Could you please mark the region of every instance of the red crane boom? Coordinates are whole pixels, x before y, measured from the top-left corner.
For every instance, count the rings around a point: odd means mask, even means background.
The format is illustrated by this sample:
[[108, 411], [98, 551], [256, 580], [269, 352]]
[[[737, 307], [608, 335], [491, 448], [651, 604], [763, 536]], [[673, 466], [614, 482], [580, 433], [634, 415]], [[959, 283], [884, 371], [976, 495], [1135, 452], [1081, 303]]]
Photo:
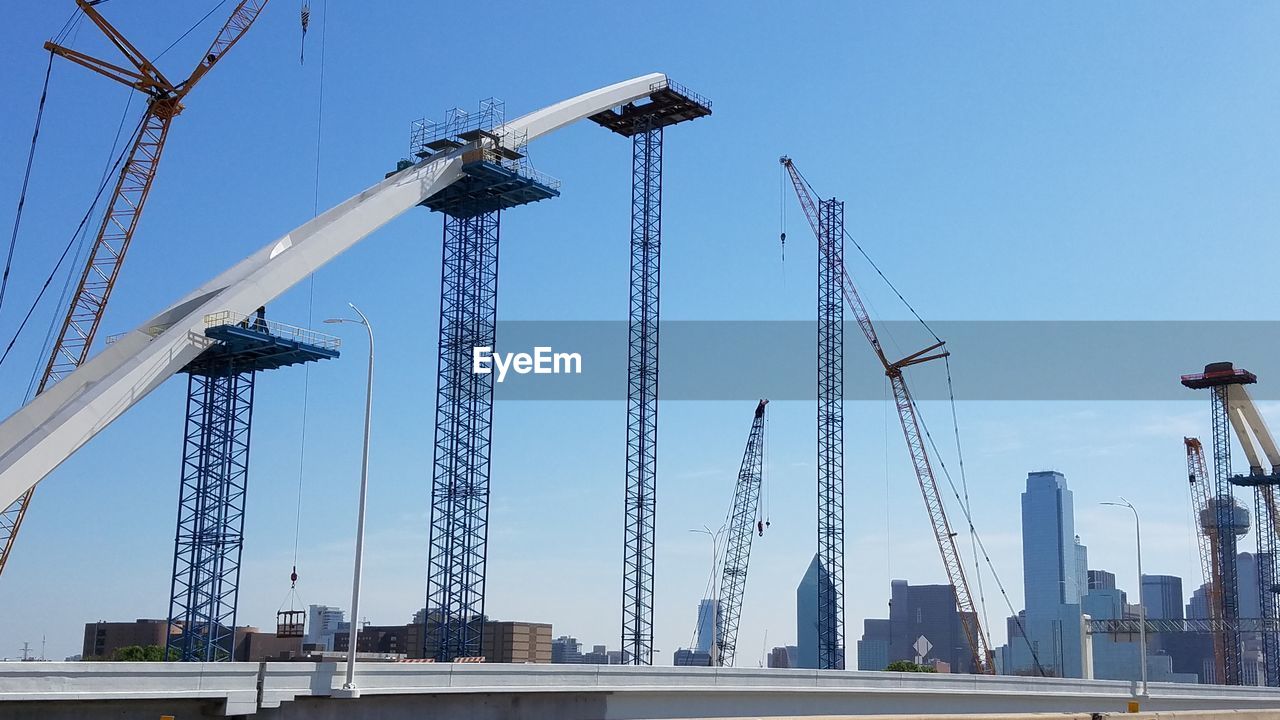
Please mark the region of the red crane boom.
[[[76, 0], [78, 6], [124, 57], [130, 67], [123, 67], [47, 41], [43, 47], [53, 53], [148, 95], [148, 105], [122, 167], [102, 222], [37, 388], [37, 395], [85, 362], [88, 355], [150, 191], [173, 118], [183, 110], [182, 100], [253, 24], [268, 0], [241, 0], [188, 78], [174, 86], [149, 60], [95, 9], [91, 0]], [[34, 487], [0, 513], [0, 574], [3, 572], [34, 492]]]
[[[1197, 537], [1204, 581], [1207, 585], [1206, 598], [1210, 620], [1217, 621], [1221, 619], [1221, 602], [1222, 586], [1217, 545], [1217, 534], [1213, 530], [1216, 514], [1211, 508], [1214, 491], [1208, 473], [1201, 441], [1196, 438], [1184, 437], [1193, 516], [1197, 529]], [[1225, 678], [1224, 632], [1212, 632], [1215, 679]]]
[[[842, 280], [844, 297], [858, 324], [884, 368], [892, 386], [900, 422], [942, 559], [954, 592], [963, 628], [972, 654], [974, 671], [983, 674], [995, 674], [994, 658], [973, 599], [952, 528], [948, 518], [925, 445], [925, 439], [920, 420], [902, 372], [903, 368], [941, 358], [949, 355], [941, 341], [893, 362], [886, 357], [867, 310], [842, 261], [838, 269]], [[800, 174], [789, 157], [784, 156], [779, 159], [788, 173], [804, 213], [820, 243], [824, 235], [819, 231], [817, 207], [808, 184]], [[836, 253], [824, 253], [825, 257], [840, 258]]]

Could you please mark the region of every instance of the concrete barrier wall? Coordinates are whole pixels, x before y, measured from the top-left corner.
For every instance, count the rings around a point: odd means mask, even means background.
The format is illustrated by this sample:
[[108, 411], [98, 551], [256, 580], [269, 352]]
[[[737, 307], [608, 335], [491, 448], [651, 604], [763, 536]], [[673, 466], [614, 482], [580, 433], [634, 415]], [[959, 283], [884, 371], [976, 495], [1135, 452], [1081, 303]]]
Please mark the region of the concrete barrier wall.
[[255, 713], [258, 707], [257, 694], [260, 666], [256, 663], [156, 663], [110, 662], [4, 662], [0, 664], [0, 717], [6, 718], [25, 703], [75, 702], [110, 703], [146, 700], [184, 701], [214, 708], [220, 714], [236, 715]]
[[[431, 664], [365, 663], [357, 669], [358, 699], [338, 698], [345, 666], [340, 663], [80, 663], [0, 663], [0, 717], [14, 717], [19, 709], [78, 709], [73, 715], [42, 714], [38, 717], [94, 718], [81, 702], [102, 708], [101, 718], [156, 717], [157, 701], [200, 707], [203, 714], [252, 715], [264, 720], [452, 717], [578, 720], [636, 720], [643, 718], [799, 717], [869, 715], [1047, 713], [1123, 713], [1137, 688], [1132, 682], [878, 672], [566, 665]], [[1170, 684], [1151, 684], [1150, 697], [1141, 703], [1144, 711], [1262, 710], [1280, 712], [1280, 689]], [[145, 702], [147, 714], [133, 714]]]

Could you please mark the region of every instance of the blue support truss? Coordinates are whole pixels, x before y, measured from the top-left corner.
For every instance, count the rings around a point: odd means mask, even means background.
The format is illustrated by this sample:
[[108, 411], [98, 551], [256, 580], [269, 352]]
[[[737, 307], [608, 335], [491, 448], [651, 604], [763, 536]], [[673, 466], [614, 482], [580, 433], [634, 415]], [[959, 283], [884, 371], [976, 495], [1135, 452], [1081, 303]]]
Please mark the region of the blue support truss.
[[493, 408], [493, 375], [471, 372], [472, 347], [495, 347], [500, 210], [493, 210], [463, 217], [445, 215], [433, 472], [424, 656], [442, 662], [481, 655], [484, 618], [491, 435]]
[[481, 102], [478, 114], [452, 109], [443, 123], [418, 121], [411, 133], [411, 153], [420, 159], [448, 153], [460, 153], [462, 177], [422, 205], [445, 215], [442, 266], [439, 338], [426, 603], [422, 655], [442, 662], [481, 656], [484, 621], [494, 375], [471, 372], [473, 347], [495, 347], [496, 331], [500, 211], [559, 196], [559, 182], [532, 169], [525, 154], [525, 138], [506, 131], [502, 102], [491, 98]]
[[[1266, 621], [1275, 621], [1279, 616], [1277, 604], [1277, 594], [1280, 590], [1280, 566], [1276, 561], [1278, 523], [1280, 519], [1276, 517], [1280, 504], [1275, 485], [1267, 484], [1255, 487], [1255, 534], [1257, 542], [1256, 558], [1260, 616]], [[1280, 639], [1275, 631], [1262, 631], [1261, 636], [1266, 686], [1280, 687]]]
[[622, 651], [624, 658], [637, 665], [652, 665], [654, 554], [656, 499], [660, 261], [661, 233], [662, 126], [651, 122], [633, 135], [632, 202], [625, 500]]
[[660, 263], [662, 190], [663, 128], [711, 115], [711, 101], [674, 82], [663, 80], [652, 85], [648, 98], [592, 115], [589, 119], [609, 130], [632, 140], [632, 196], [627, 418], [626, 446], [622, 620], [621, 644], [624, 664], [652, 665], [653, 642], [654, 554], [656, 499]]
[[819, 207], [818, 328], [818, 550], [821, 565], [818, 586], [818, 668], [823, 669], [840, 669], [844, 667], [844, 531], [843, 430], [843, 286], [841, 280], [844, 211], [843, 202], [833, 199], [819, 202]]
[[1239, 606], [1237, 556], [1237, 536], [1233, 530], [1235, 505], [1231, 482], [1231, 442], [1227, 385], [1219, 385], [1212, 388], [1212, 422], [1215, 494], [1215, 519], [1222, 588], [1221, 597], [1221, 615], [1224, 625], [1224, 670], [1226, 677], [1218, 681], [1224, 685], [1238, 685], [1242, 684], [1241, 637], [1237, 628], [1239, 617]]
[[194, 662], [230, 661], [234, 653], [234, 638], [243, 532], [255, 374], [252, 370], [237, 372], [229, 362], [226, 373], [208, 375], [192, 373], [189, 377], [179, 508], [168, 620], [180, 629], [168, 638], [167, 655], [170, 659]]
[[256, 372], [299, 363], [338, 357], [337, 342], [316, 344], [314, 335], [303, 340], [276, 335], [260, 315], [256, 322], [245, 320], [212, 325], [205, 333], [215, 342], [184, 369], [189, 377], [177, 525], [168, 619], [177, 632], [168, 636], [166, 659], [190, 662], [232, 661], [235, 654], [235, 630], [247, 487]]

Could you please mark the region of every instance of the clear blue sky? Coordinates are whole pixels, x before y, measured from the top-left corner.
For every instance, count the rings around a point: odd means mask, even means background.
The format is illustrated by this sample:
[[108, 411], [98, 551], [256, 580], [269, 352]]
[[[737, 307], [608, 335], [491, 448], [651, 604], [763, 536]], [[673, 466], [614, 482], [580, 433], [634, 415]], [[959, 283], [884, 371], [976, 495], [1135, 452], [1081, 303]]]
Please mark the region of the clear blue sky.
[[[328, 3], [318, 201], [322, 210], [373, 184], [405, 154], [409, 121], [496, 95], [513, 115], [619, 80], [659, 70], [715, 100], [715, 116], [668, 132], [662, 310], [666, 319], [813, 319], [815, 246], [792, 203], [785, 279], [778, 251], [779, 154], [790, 154], [822, 193], [847, 199], [847, 225], [924, 316], [937, 320], [1274, 319], [1280, 176], [1278, 6], [1261, 3], [689, 3], [495, 3], [468, 17], [432, 3]], [[298, 0], [276, 0], [236, 50], [192, 94], [171, 135], [159, 177], [104, 326], [121, 332], [246, 254], [312, 217], [323, 0], [315, 0], [305, 66], [298, 63]], [[166, 614], [185, 385], [175, 379], [140, 404], [43, 483], [0, 589], [0, 657], [47, 635], [50, 658], [79, 653], [83, 623]], [[1182, 434], [1207, 434], [1207, 401], [1184, 402], [966, 402], [959, 406], [977, 522], [1016, 607], [1021, 607], [1018, 497], [1027, 471], [1054, 468], [1067, 473], [1091, 566], [1113, 570], [1133, 589], [1131, 538], [1125, 516], [1096, 503], [1124, 492], [1145, 513], [1149, 573], [1197, 574], [1182, 465]], [[493, 618], [546, 621], [586, 642], [618, 646], [624, 420], [622, 402], [503, 403], [496, 411], [488, 600]], [[441, 219], [415, 210], [318, 273], [311, 308], [305, 285], [271, 306], [272, 317], [304, 325], [359, 303], [381, 333], [365, 615], [375, 623], [405, 622], [423, 602]], [[501, 319], [625, 319], [629, 146], [596, 126], [579, 125], [531, 148], [538, 168], [564, 179], [563, 197], [503, 217]], [[664, 403], [660, 436], [656, 660], [689, 641], [708, 566], [706, 542], [685, 529], [719, 522], [726, 510], [754, 402]], [[846, 407], [848, 642], [852, 649], [864, 618], [883, 615], [891, 577], [938, 583], [943, 577], [891, 407], [858, 401]], [[9, 297], [0, 311], [0, 336], [8, 339], [96, 187], [129, 91], [57, 59]], [[312, 367], [299, 590], [304, 602], [348, 605], [364, 345], [353, 333], [342, 360]], [[814, 549], [814, 404], [795, 401], [770, 406], [771, 531], [754, 545], [738, 662], [754, 666], [762, 647], [794, 642], [794, 590]], [[269, 627], [289, 588], [304, 372], [293, 369], [260, 379], [239, 621]], [[73, 4], [65, 0], [16, 7], [1, 28], [0, 227], [10, 227], [47, 56], [39, 45], [60, 29]], [[158, 53], [216, 3], [113, 0], [98, 7], [147, 53]], [[20, 404], [54, 310], [48, 303], [0, 373], [6, 413]], [[185, 75], [226, 8], [157, 62], [172, 79]], [[852, 264], [878, 317], [903, 318], [905, 312], [861, 264]], [[987, 575], [987, 599], [997, 643], [1006, 612]], [[86, 23], [73, 47], [105, 55], [104, 43]], [[937, 434], [946, 435], [945, 406], [924, 404]], [[846, 353], [867, 352], [855, 337]]]

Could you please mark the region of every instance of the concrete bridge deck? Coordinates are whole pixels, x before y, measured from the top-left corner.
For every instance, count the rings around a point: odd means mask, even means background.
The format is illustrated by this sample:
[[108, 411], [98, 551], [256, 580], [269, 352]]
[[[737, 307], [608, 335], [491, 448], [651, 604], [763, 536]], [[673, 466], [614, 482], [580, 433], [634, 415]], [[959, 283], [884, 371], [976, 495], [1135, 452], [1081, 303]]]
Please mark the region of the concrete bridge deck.
[[[339, 698], [344, 665], [340, 663], [77, 663], [0, 663], [0, 718], [129, 718], [247, 716], [266, 720], [460, 717], [577, 720], [637, 720], [643, 718], [773, 718], [830, 716], [1067, 713], [1124, 713], [1136, 689], [1130, 682], [1021, 677], [808, 670], [560, 665], [369, 663], [358, 667], [359, 699]], [[1261, 710], [1280, 720], [1280, 689], [1153, 683], [1143, 711]]]

